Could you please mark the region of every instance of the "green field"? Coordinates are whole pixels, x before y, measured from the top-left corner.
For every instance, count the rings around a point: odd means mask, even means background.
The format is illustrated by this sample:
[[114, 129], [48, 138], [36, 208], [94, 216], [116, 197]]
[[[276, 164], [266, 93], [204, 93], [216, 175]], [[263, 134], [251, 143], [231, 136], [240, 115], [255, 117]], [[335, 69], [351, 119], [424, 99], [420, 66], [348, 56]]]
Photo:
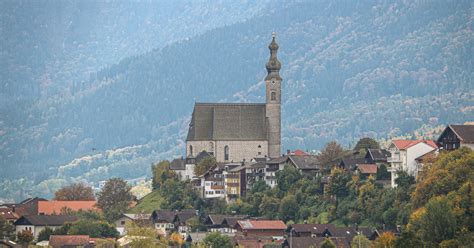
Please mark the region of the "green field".
[[162, 201], [163, 200], [158, 191], [153, 191], [141, 199], [140, 199], [137, 205], [128, 212], [133, 213], [149, 213], [151, 214], [154, 210], [159, 209]]

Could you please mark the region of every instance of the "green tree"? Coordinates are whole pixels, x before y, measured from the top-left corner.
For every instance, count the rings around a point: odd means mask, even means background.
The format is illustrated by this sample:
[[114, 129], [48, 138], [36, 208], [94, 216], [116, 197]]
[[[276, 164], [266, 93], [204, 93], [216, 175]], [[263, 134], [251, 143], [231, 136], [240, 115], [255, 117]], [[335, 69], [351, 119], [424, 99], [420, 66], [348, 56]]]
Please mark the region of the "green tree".
[[285, 165], [283, 170], [281, 170], [276, 172], [277, 186], [281, 193], [284, 193], [288, 191], [296, 182], [302, 178], [302, 176], [300, 172], [293, 166], [289, 165]]
[[[128, 222], [130, 223], [127, 223], [125, 229], [127, 234], [132, 240], [131, 244], [130, 242], [130, 247], [151, 248], [160, 247], [158, 246], [157, 245], [157, 237], [156, 232], [153, 228], [147, 227], [141, 227], [132, 222]], [[168, 247], [166, 246], [161, 246], [164, 247]]]
[[206, 246], [207, 247], [232, 248], [232, 243], [229, 237], [221, 234], [218, 232], [213, 232], [209, 234], [208, 234], [203, 240]]
[[94, 194], [92, 188], [82, 183], [75, 183], [68, 186], [65, 186], [55, 192], [55, 196], [54, 199], [57, 200], [69, 201], [82, 200], [95, 200]]
[[371, 246], [371, 242], [363, 235], [355, 235], [351, 242], [351, 248], [370, 248]]
[[70, 227], [68, 233], [70, 235], [88, 235], [93, 238], [115, 238], [119, 236], [118, 232], [114, 226], [104, 221], [79, 220], [73, 223]]
[[327, 238], [322, 242], [320, 244], [320, 248], [336, 248], [336, 245], [328, 238]]
[[45, 227], [44, 229], [39, 232], [37, 240], [40, 241], [49, 240], [51, 234], [52, 235], [53, 233], [53, 229], [49, 228], [50, 227]]
[[289, 194], [282, 199], [279, 208], [279, 212], [280, 218], [284, 220], [285, 222], [291, 220], [296, 221], [296, 215], [299, 209], [298, 202], [297, 204], [296, 197], [293, 195]]
[[280, 200], [278, 198], [270, 196], [265, 195], [261, 200], [261, 203], [259, 207], [261, 215], [265, 216], [266, 218], [273, 219], [277, 217], [279, 209], [280, 204]]
[[423, 247], [423, 243], [413, 232], [407, 231], [403, 231], [400, 236], [395, 242], [395, 248], [418, 247]]
[[216, 165], [216, 161], [214, 157], [210, 156], [211, 157], [206, 157], [199, 162], [195, 167], [194, 171], [195, 175], [201, 175], [203, 174], [213, 166]]
[[4, 218], [4, 216], [0, 215], [0, 239], [6, 238], [13, 239], [14, 241], [15, 235], [15, 226], [13, 225]]
[[380, 149], [380, 146], [377, 141], [371, 138], [367, 137], [363, 138], [362, 138], [359, 140], [354, 148], [354, 151], [364, 151], [367, 149]]
[[153, 178], [152, 183], [153, 189], [159, 189], [164, 182], [170, 179], [176, 178], [176, 173], [175, 175], [174, 171], [170, 170], [170, 164], [168, 160], [164, 160], [155, 165], [152, 165], [152, 172]]
[[385, 164], [381, 164], [377, 171], [376, 178], [378, 180], [386, 180], [390, 179], [391, 175], [391, 173], [389, 173]]
[[28, 244], [32, 242], [34, 238], [34, 237], [33, 233], [29, 230], [23, 230], [17, 234], [17, 238], [19, 243], [22, 244]]
[[331, 174], [328, 186], [329, 190], [329, 193], [336, 196], [341, 197], [348, 195], [349, 192], [347, 188], [347, 184], [351, 181], [352, 177], [351, 177], [350, 173], [337, 168], [334, 168], [331, 173]]
[[256, 182], [255, 182], [252, 187], [250, 191], [252, 193], [263, 192], [269, 189], [270, 188], [266, 183], [264, 180], [260, 180]]
[[113, 221], [119, 218], [129, 207], [130, 203], [133, 198], [132, 194], [130, 192], [131, 187], [122, 179], [118, 178], [112, 178], [107, 181], [100, 192], [96, 195], [98, 196], [97, 205], [103, 212], [106, 218], [109, 222]]
[[406, 171], [400, 170], [401, 171], [397, 171], [397, 177], [395, 180], [396, 185], [397, 183], [397, 187], [399, 187], [406, 190], [407, 189], [411, 187], [411, 186], [415, 184], [415, 178], [407, 173]]
[[426, 205], [424, 211], [420, 211], [420, 217], [413, 217], [410, 226], [414, 228], [415, 233], [424, 241], [433, 244], [438, 244], [442, 241], [454, 238], [458, 226], [456, 220], [453, 210], [447, 198], [443, 196], [439, 196], [431, 199]]

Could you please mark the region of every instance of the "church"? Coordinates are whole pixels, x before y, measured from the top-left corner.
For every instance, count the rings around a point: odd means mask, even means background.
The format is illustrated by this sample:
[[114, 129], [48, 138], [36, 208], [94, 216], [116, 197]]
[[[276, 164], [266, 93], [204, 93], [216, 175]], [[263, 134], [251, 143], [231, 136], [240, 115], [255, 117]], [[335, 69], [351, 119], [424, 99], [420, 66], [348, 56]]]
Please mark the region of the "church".
[[214, 156], [218, 162], [232, 162], [249, 161], [254, 158], [275, 158], [281, 156], [281, 87], [282, 79], [279, 74], [281, 68], [281, 64], [277, 57], [277, 52], [279, 47], [275, 39], [275, 33], [273, 33], [271, 43], [269, 44], [270, 56], [269, 60], [266, 64], [266, 68], [268, 73], [265, 78], [266, 92], [266, 103], [195, 103], [186, 141], [186, 157], [190, 158], [195, 157], [201, 152], [204, 151]]

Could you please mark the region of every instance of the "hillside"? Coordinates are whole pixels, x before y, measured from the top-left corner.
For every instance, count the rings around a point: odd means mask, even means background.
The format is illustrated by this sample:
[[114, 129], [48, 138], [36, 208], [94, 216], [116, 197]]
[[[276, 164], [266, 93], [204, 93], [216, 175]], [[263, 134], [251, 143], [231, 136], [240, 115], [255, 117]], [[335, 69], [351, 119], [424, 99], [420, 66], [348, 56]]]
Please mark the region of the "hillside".
[[[30, 169], [34, 174], [28, 180], [43, 181], [45, 189], [72, 180], [86, 180], [96, 182], [112, 176], [139, 177], [148, 172], [150, 164], [161, 159], [181, 155], [183, 151], [183, 139], [187, 130], [187, 123], [195, 101], [263, 102], [263, 80], [271, 31], [277, 31], [280, 48], [279, 58], [282, 62], [283, 92], [283, 148], [320, 149], [327, 141], [335, 139], [347, 146], [364, 135], [380, 139], [409, 133], [425, 125], [435, 126], [468, 121], [474, 116], [473, 62], [471, 57], [474, 38], [472, 31], [472, 4], [468, 1], [428, 2], [424, 1], [366, 2], [354, 2], [338, 3], [320, 0], [282, 4], [270, 3], [254, 8], [248, 3], [249, 15], [243, 8], [228, 15], [232, 21], [221, 23], [219, 18], [212, 19], [213, 27], [199, 29], [186, 40], [184, 36], [165, 38], [166, 42], [155, 42], [139, 51], [97, 54], [105, 60], [91, 70], [92, 63], [84, 62], [84, 67], [94, 72], [86, 79], [70, 76], [72, 83], [66, 87], [66, 93], [36, 101], [17, 111], [9, 111], [0, 124], [1, 163], [7, 170], [6, 176], [18, 176], [11, 168]], [[144, 33], [128, 40], [128, 34], [122, 37], [126, 46], [135, 47], [150, 40]], [[186, 21], [172, 18], [169, 32], [192, 30], [201, 25], [190, 26], [186, 29], [176, 28]], [[186, 17], [198, 16], [200, 12], [188, 12]], [[2, 104], [2, 113], [10, 106], [15, 103]], [[118, 49], [116, 45], [102, 45], [111, 49]], [[7, 89], [17, 95], [21, 89]], [[196, 10], [196, 5], [190, 4], [189, 10]], [[119, 63], [101, 68], [120, 59]], [[129, 5], [120, 9], [129, 11]], [[224, 2], [226, 9], [233, 7]]]

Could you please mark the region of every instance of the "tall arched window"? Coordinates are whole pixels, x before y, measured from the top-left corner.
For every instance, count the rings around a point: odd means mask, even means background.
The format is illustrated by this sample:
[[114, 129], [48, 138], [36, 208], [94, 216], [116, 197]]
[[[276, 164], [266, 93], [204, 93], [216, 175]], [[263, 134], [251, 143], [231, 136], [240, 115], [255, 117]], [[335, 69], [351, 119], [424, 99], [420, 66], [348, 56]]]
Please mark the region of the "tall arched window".
[[276, 92], [272, 91], [271, 94], [271, 100], [274, 101], [276, 100]]
[[229, 160], [229, 147], [226, 145], [224, 148], [224, 160], [227, 161]]
[[193, 147], [191, 144], [189, 147], [189, 152], [190, 156], [193, 156]]

